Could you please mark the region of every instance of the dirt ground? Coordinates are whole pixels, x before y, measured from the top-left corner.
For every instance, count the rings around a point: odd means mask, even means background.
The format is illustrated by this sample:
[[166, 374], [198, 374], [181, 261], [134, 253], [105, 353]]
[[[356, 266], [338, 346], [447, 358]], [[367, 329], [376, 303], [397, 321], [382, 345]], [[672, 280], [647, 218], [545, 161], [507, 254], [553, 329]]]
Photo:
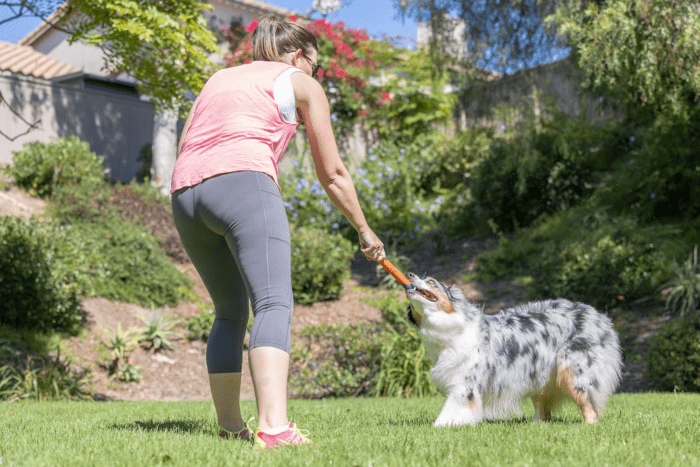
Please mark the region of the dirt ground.
[[[84, 333], [63, 343], [60, 355], [70, 358], [76, 365], [91, 367], [96, 398], [104, 400], [210, 400], [205, 361], [205, 342], [176, 338], [172, 350], [157, 353], [139, 348], [131, 352], [130, 363], [141, 366], [144, 379], [137, 383], [121, 383], [109, 380], [106, 370], [98, 365], [105, 352], [101, 343], [105, 330], [113, 332], [119, 324], [123, 330], [144, 326], [140, 316], [150, 316], [151, 310], [136, 305], [111, 301], [103, 298], [89, 298], [82, 303], [89, 319]], [[508, 280], [485, 283], [465, 282], [462, 277], [476, 268], [475, 256], [494, 245], [488, 240], [456, 241], [437, 250], [430, 246], [407, 252], [417, 274], [427, 273], [441, 281], [461, 287], [468, 299], [484, 304], [487, 313], [523, 301], [524, 288]], [[360, 299], [382, 293], [396, 294], [397, 300], [403, 300], [403, 292], [383, 290], [378, 284], [383, 272], [359, 256], [352, 264], [352, 277], [345, 285], [343, 296], [336, 300], [295, 306], [292, 324], [292, 340], [307, 325], [362, 322], [382, 319], [379, 310], [364, 303]], [[156, 235], [176, 266], [194, 281], [194, 292], [207, 304], [210, 300], [176, 233], [168, 207], [144, 202], [127, 187], [115, 191], [111, 202], [120, 206], [124, 217], [133, 219], [147, 227]], [[24, 217], [41, 216], [45, 209], [45, 202], [31, 196], [14, 186], [0, 173], [0, 215]], [[622, 341], [635, 348], [635, 354], [644, 349], [644, 341], [666, 320], [663, 316], [640, 322], [630, 315], [615, 323], [635, 337]], [[648, 390], [649, 386], [642, 378], [644, 365], [640, 358], [630, 358], [625, 367], [621, 392], [638, 392]], [[196, 303], [181, 303], [174, 307], [165, 307], [155, 310], [160, 314], [168, 313], [183, 320], [200, 312]], [[242, 399], [254, 399], [254, 393], [245, 354], [242, 381]], [[187, 328], [182, 325], [178, 329], [183, 335]]]

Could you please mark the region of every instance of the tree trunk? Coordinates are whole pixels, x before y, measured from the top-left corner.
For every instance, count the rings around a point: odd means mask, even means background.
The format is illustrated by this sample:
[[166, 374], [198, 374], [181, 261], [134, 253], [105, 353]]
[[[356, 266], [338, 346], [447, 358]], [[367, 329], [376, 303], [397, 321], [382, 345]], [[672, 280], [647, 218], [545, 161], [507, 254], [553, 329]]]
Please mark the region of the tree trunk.
[[152, 151], [153, 155], [151, 173], [153, 186], [159, 187], [161, 192], [165, 195], [169, 195], [174, 166], [177, 156], [177, 120], [178, 122], [177, 110], [164, 110], [154, 116], [154, 130]]

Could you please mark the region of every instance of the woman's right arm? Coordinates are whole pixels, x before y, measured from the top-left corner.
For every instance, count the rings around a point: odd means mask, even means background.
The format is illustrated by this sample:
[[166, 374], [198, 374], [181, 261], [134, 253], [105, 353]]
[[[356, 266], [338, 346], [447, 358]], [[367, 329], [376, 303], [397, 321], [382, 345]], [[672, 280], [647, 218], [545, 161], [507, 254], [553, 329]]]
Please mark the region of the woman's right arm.
[[359, 235], [361, 243], [361, 249], [368, 259], [380, 260], [385, 258], [384, 245], [369, 227], [359, 203], [352, 179], [339, 155], [331, 124], [329, 104], [323, 88], [316, 80], [303, 73], [294, 73], [291, 77], [297, 106], [304, 122], [309, 140], [318, 178], [332, 202], [340, 209]]

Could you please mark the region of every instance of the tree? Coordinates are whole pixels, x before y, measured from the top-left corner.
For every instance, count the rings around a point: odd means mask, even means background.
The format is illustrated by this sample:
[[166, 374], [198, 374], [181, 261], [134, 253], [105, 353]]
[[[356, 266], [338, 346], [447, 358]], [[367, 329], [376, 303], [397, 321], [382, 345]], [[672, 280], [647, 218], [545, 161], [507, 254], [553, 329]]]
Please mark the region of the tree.
[[466, 24], [465, 42], [468, 48], [468, 60], [496, 70], [508, 72], [551, 60], [558, 47], [571, 46], [573, 58], [584, 74], [584, 84], [593, 89], [607, 91], [625, 103], [658, 113], [681, 116], [696, 108], [700, 91], [700, 8], [697, 0], [484, 0], [476, 2], [469, 0], [396, 0], [396, 7], [403, 16], [430, 22], [433, 33], [432, 51], [441, 39], [451, 36], [445, 32], [455, 23], [447, 20], [449, 14], [461, 18]]
[[465, 27], [463, 40], [468, 50], [467, 59], [472, 65], [477, 64], [503, 73], [512, 72], [546, 62], [548, 57], [553, 55], [560, 44], [554, 27], [545, 23], [542, 19], [554, 12], [558, 0], [482, 0], [476, 2], [472, 0], [396, 0], [396, 7], [401, 16], [414, 18], [418, 21], [430, 23], [432, 32], [430, 44], [431, 55], [439, 62], [440, 42], [454, 40], [454, 29], [460, 25], [453, 18], [461, 19]]
[[0, 18], [0, 25], [22, 18], [34, 17], [47, 20], [49, 16], [65, 3], [63, 0], [45, 0], [41, 1], [15, 0], [5, 0], [0, 2], [0, 11], [4, 11], [7, 16]]
[[[112, 73], [127, 72], [135, 78], [145, 93], [151, 96], [158, 110], [180, 108], [181, 112], [186, 112], [190, 103], [184, 96], [188, 91], [199, 92], [213, 67], [207, 53], [218, 51], [214, 36], [208, 29], [201, 12], [210, 7], [195, 0], [70, 0], [61, 6], [62, 14], [56, 15], [51, 26], [69, 33], [69, 42], [82, 41], [98, 45], [105, 53], [105, 67]], [[33, 16], [47, 20], [61, 2], [50, 0], [7, 0], [0, 3], [11, 14], [0, 21], [0, 25], [22, 17]]]
[[567, 0], [549, 20], [552, 24], [556, 23], [574, 49], [576, 60], [583, 73], [585, 84], [592, 88], [603, 88], [620, 98], [623, 103], [647, 109], [653, 114], [684, 118], [692, 111], [697, 111], [700, 92], [700, 6], [696, 0], [677, 0], [672, 2], [665, 0], [607, 0], [599, 3], [580, 0]]

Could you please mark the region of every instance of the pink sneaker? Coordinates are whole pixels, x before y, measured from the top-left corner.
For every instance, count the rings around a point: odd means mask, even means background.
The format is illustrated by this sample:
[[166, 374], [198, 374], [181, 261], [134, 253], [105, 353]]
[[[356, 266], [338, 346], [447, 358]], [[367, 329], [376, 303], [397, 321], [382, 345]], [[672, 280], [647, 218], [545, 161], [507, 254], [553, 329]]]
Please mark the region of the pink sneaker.
[[219, 432], [219, 437], [223, 439], [240, 439], [248, 441], [253, 441], [253, 433], [245, 427], [239, 431], [235, 432], [229, 431], [225, 429], [221, 428]]
[[307, 437], [308, 435], [308, 430], [301, 430], [294, 424], [290, 422], [288, 429], [277, 435], [269, 435], [260, 430], [256, 431], [254, 438], [254, 449], [258, 451], [267, 450], [286, 445], [313, 444]]

